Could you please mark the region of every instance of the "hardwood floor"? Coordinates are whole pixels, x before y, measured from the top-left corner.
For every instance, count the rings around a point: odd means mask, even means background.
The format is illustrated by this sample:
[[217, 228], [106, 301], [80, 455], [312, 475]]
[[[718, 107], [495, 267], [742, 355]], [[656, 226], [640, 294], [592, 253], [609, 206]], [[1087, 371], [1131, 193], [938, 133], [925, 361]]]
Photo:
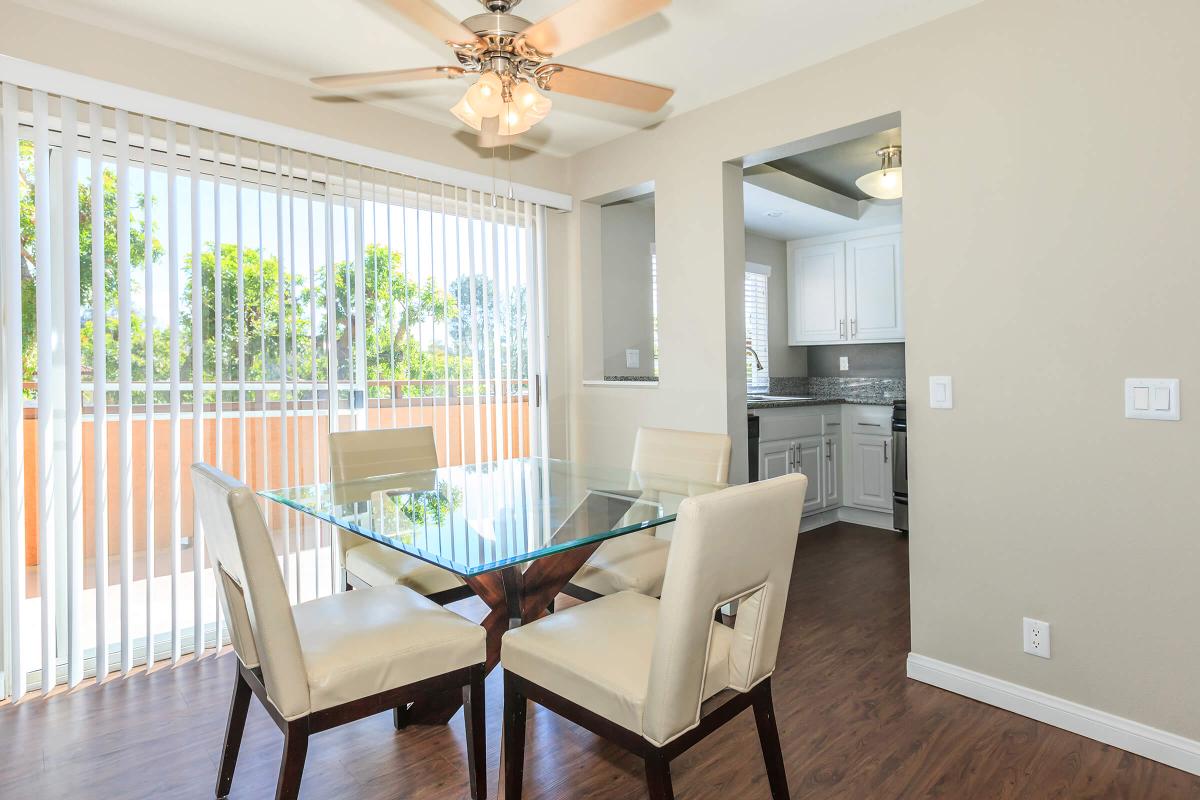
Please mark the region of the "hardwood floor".
[[[791, 790], [796, 798], [1128, 798], [1134, 800], [1200, 798], [1200, 778], [1060, 730], [906, 679], [904, 666], [909, 644], [907, 541], [884, 532], [841, 524], [802, 535], [773, 693]], [[212, 798], [236, 664], [227, 654], [0, 708], [0, 798]], [[449, 800], [469, 796], [461, 719], [446, 726], [414, 726], [396, 732], [387, 713], [312, 737], [301, 798]], [[637, 799], [646, 796], [642, 760], [534, 706], [529, 712], [524, 795], [527, 800]], [[765, 800], [770, 797], [752, 712], [746, 711], [671, 765], [679, 800]], [[256, 701], [251, 706], [231, 798], [272, 797], [283, 739]], [[502, 696], [498, 670], [488, 680], [488, 796], [496, 797]], [[487, 612], [482, 603], [469, 600], [454, 607], [478, 619]]]

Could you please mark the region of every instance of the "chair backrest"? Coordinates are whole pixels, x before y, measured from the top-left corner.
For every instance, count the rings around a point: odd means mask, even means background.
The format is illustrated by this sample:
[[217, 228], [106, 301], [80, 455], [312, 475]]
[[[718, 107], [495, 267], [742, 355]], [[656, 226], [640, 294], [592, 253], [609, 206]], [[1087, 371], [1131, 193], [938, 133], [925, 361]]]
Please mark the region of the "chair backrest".
[[287, 720], [308, 714], [310, 706], [308, 685], [298, 634], [278, 561], [263, 516], [252, 491], [238, 480], [207, 464], [197, 463], [191, 467], [194, 497], [203, 527], [224, 613], [228, 621], [233, 645], [238, 658], [248, 667], [260, 667], [269, 699]]
[[727, 483], [731, 449], [731, 440], [729, 435], [644, 427], [638, 430], [635, 441], [632, 471], [682, 478], [709, 483]]
[[[329, 434], [330, 472], [332, 482], [354, 481], [401, 473], [433, 470], [438, 467], [438, 458], [433, 428], [429, 426], [337, 432]], [[337, 540], [343, 559], [348, 548], [361, 543], [363, 538], [338, 530]], [[348, 496], [341, 500], [359, 499]]]
[[670, 551], [660, 605], [643, 724], [644, 736], [660, 746], [697, 725], [699, 717], [715, 609], [733, 600], [740, 600], [729, 659], [730, 688], [745, 692], [774, 671], [808, 478], [793, 474], [686, 499], [681, 503]]
[[329, 434], [331, 478], [333, 482], [350, 481], [399, 473], [432, 470], [438, 468], [438, 458], [433, 428], [428, 426], [337, 432]]
[[[641, 427], [637, 432], [631, 469], [637, 474], [629, 488], [641, 489], [671, 512], [682, 498], [694, 493], [688, 482], [696, 481], [707, 484], [727, 484], [732, 440], [728, 435], [668, 429]], [[643, 521], [655, 514], [647, 508], [638, 506], [632, 509], [622, 521], [625, 525]], [[651, 535], [670, 540], [674, 529], [672, 523], [655, 527]]]

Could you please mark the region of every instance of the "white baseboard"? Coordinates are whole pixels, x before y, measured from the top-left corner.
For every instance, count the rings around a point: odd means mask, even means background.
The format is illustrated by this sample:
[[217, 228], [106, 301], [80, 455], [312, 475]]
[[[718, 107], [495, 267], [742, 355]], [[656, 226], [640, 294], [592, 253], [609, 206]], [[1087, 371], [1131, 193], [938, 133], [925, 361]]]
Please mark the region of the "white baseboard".
[[803, 533], [832, 524], [838, 520], [838, 513], [839, 509], [834, 508], [805, 516], [802, 519], [800, 530]]
[[807, 532], [839, 521], [843, 521], [894, 532], [893, 523], [893, 515], [890, 513], [845, 506], [825, 510], [806, 516], [802, 519], [801, 532]]
[[878, 528], [894, 532], [893, 513], [870, 510], [847, 506], [839, 507], [837, 518], [841, 521]]
[[908, 677], [1063, 729], [1200, 776], [1200, 742], [1189, 739], [1023, 686], [911, 652], [906, 663]]

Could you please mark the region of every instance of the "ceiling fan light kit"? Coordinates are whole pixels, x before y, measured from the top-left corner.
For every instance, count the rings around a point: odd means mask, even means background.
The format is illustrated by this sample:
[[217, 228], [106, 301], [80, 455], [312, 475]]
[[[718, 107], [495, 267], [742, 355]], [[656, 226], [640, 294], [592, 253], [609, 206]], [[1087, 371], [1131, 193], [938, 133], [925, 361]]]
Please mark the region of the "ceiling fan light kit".
[[467, 126], [482, 133], [509, 137], [522, 134], [547, 117], [553, 104], [541, 91], [558, 92], [651, 112], [660, 110], [674, 93], [671, 89], [549, 62], [565, 52], [650, 15], [669, 4], [670, 0], [577, 0], [536, 24], [509, 13], [521, 0], [478, 0], [488, 12], [458, 22], [430, 0], [387, 0], [391, 6], [414, 23], [441, 39], [452, 49], [460, 66], [424, 68], [314, 78], [314, 84], [329, 88], [358, 87], [437, 77], [458, 78], [472, 73], [480, 76], [449, 111]]
[[881, 169], [865, 174], [856, 180], [856, 184], [860, 190], [874, 198], [888, 200], [901, 198], [903, 194], [901, 145], [891, 145], [877, 150], [875, 155], [882, 160]]

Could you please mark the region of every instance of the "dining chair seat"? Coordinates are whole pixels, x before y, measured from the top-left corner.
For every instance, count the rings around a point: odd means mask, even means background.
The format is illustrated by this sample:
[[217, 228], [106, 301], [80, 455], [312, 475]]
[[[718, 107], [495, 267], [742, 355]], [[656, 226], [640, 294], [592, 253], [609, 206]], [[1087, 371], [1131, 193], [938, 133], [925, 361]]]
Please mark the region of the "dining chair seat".
[[633, 591], [653, 597], [661, 596], [670, 546], [669, 540], [652, 535], [639, 533], [622, 536], [605, 542], [573, 577], [571, 583], [586, 590], [599, 595], [612, 595], [624, 591]]
[[[505, 670], [516, 674], [638, 734], [642, 734], [642, 720], [650, 678], [660, 600], [628, 590], [559, 611], [506, 633], [502, 641], [502, 663]], [[729, 685], [729, 655], [735, 634], [732, 628], [713, 622], [702, 699], [708, 699]]]
[[483, 658], [486, 634], [482, 627], [445, 609], [415, 591], [399, 585], [386, 585], [314, 599], [296, 606], [293, 612], [308, 682], [311, 711], [319, 711], [479, 663]]
[[[371, 587], [395, 585], [405, 586], [425, 596], [433, 595], [465, 587], [463, 580], [453, 573], [415, 557], [375, 542], [363, 541], [363, 543], [349, 546], [344, 555], [344, 566], [346, 571]], [[359, 538], [354, 534], [342, 532], [342, 537]]]

